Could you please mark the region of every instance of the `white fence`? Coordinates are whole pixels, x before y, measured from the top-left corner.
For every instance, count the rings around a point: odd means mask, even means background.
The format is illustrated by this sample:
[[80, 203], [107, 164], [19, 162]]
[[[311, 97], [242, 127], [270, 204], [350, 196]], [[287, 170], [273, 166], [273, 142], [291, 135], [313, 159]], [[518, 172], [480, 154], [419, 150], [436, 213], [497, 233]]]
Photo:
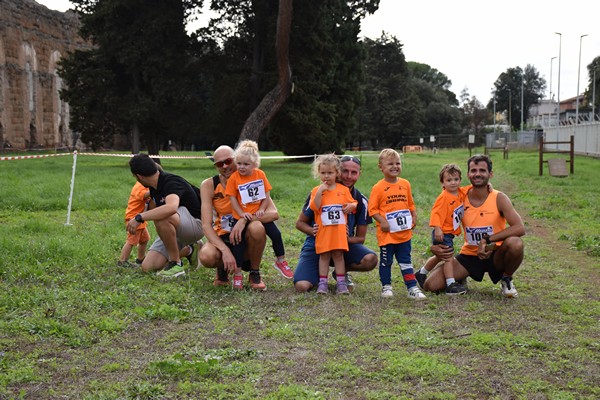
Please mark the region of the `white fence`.
[[[544, 128], [544, 141], [555, 141], [568, 142], [571, 136], [574, 136], [574, 153], [581, 155], [587, 155], [596, 157], [600, 157], [600, 122], [588, 122], [577, 125], [553, 127]], [[548, 149], [563, 150], [569, 150], [569, 144], [552, 144], [547, 146]]]

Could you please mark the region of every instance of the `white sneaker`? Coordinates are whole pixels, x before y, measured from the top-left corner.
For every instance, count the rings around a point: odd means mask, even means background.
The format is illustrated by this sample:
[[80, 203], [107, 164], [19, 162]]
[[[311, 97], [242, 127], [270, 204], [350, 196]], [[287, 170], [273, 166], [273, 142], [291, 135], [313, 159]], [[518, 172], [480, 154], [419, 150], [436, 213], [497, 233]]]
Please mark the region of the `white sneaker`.
[[408, 290], [408, 298], [415, 300], [422, 300], [426, 299], [426, 297], [418, 286], [414, 286]]
[[501, 280], [501, 287], [503, 296], [507, 298], [514, 298], [518, 297], [518, 294], [511, 277], [503, 277]]
[[381, 297], [386, 298], [393, 297], [393, 294], [392, 285], [384, 285], [382, 289], [381, 296]]

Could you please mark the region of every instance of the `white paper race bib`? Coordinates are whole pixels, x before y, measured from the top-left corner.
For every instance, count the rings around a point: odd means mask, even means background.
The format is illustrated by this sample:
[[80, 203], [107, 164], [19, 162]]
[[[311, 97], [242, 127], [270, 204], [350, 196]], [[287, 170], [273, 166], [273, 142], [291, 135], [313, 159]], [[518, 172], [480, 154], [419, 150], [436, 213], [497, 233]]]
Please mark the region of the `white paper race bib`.
[[473, 245], [477, 246], [481, 240], [484, 236], [484, 234], [488, 234], [489, 236], [493, 235], [493, 226], [486, 226], [484, 227], [465, 227], [466, 240], [469, 245]]
[[321, 207], [321, 222], [323, 226], [335, 225], [346, 224], [346, 219], [345, 215], [342, 210], [342, 205], [338, 204], [333, 205], [329, 205]]
[[221, 228], [222, 230], [227, 232], [231, 232], [232, 229], [235, 221], [232, 214], [229, 214], [221, 216], [220, 221]]
[[397, 232], [411, 229], [413, 221], [412, 220], [412, 216], [409, 210], [405, 209], [388, 213], [386, 213], [386, 218], [389, 224], [390, 228], [390, 232]]
[[264, 183], [262, 179], [261, 179], [241, 185], [238, 185], [238, 189], [241, 196], [241, 200], [242, 204], [246, 204], [256, 202], [265, 199], [266, 195]]
[[460, 206], [453, 210], [453, 229], [456, 230], [459, 228], [464, 214], [464, 205], [461, 204]]

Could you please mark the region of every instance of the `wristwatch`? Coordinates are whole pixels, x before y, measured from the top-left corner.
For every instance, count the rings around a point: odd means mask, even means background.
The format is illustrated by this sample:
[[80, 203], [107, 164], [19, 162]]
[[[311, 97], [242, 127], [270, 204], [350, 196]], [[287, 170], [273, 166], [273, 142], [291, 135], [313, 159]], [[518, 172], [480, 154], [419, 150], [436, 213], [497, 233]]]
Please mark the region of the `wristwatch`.
[[144, 220], [141, 215], [142, 214], [138, 214], [133, 218], [139, 223], [143, 223], [144, 221]]
[[[488, 245], [492, 243], [491, 242], [489, 235], [486, 233], [482, 235], [482, 237]], [[137, 217], [136, 218], [137, 220]]]

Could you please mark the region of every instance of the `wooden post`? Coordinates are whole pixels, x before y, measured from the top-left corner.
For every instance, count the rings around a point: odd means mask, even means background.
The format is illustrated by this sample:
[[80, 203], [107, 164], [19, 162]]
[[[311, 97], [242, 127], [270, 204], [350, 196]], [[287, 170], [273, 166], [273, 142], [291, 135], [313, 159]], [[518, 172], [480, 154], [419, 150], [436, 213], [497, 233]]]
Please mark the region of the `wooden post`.
[[573, 174], [574, 174], [574, 135], [571, 135], [570, 140], [570, 173]]
[[543, 139], [543, 135], [540, 135], [539, 142], [539, 176], [542, 176], [543, 174], [543, 146], [544, 144]]

